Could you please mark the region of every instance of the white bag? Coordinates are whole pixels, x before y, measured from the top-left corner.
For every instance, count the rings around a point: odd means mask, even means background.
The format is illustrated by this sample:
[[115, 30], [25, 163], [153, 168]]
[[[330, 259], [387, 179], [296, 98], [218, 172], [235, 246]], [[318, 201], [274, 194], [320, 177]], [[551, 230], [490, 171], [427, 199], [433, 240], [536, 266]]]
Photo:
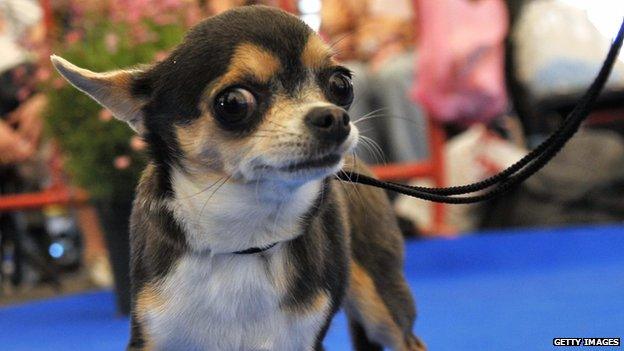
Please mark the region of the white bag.
[[[602, 64], [613, 38], [617, 33], [613, 33], [611, 37], [604, 36], [590, 21], [586, 11], [557, 0], [538, 0], [527, 3], [520, 15], [512, 33], [515, 50], [516, 69], [520, 80], [527, 87], [534, 98], [543, 98], [555, 95], [564, 95], [582, 92], [591, 84]], [[624, 89], [624, 63], [621, 59], [617, 64], [606, 87], [606, 90]]]
[[[445, 181], [447, 186], [462, 185], [480, 181], [501, 171], [520, 159], [526, 154], [526, 150], [522, 149], [490, 132], [482, 125], [475, 125], [466, 131], [447, 142], [444, 149]], [[402, 195], [396, 199], [395, 206], [397, 214], [411, 220], [418, 225], [419, 229], [432, 228], [432, 203]], [[460, 232], [464, 232], [476, 229], [479, 218], [474, 212], [478, 205], [446, 205], [446, 225]], [[431, 182], [423, 181], [413, 182], [411, 185], [432, 186]]]

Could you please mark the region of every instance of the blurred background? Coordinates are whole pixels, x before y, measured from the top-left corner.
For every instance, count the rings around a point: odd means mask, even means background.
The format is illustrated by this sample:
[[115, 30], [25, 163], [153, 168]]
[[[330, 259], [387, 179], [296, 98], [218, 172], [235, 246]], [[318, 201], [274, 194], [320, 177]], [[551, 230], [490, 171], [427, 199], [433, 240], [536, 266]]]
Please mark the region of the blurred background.
[[[104, 349], [121, 349], [127, 335], [128, 293], [128, 218], [138, 176], [145, 164], [144, 142], [113, 116], [63, 81], [51, 68], [48, 57], [53, 52], [82, 67], [102, 71], [163, 60], [188, 29], [202, 19], [234, 7], [261, 4], [279, 7], [300, 17], [336, 49], [337, 58], [353, 72], [356, 98], [350, 112], [363, 135], [356, 154], [371, 164], [381, 179], [436, 187], [467, 184], [493, 175], [521, 158], [557, 128], [595, 76], [624, 16], [624, 2], [609, 0], [286, 0], [261, 1], [219, 0], [0, 0], [0, 305], [0, 342], [5, 350], [66, 349], [63, 342], [99, 345]], [[588, 330], [597, 335], [624, 326], [622, 300], [624, 293], [624, 239], [624, 60], [622, 55], [594, 112], [571, 142], [547, 167], [503, 197], [478, 205], [446, 206], [390, 194], [408, 244], [406, 267], [416, 297], [423, 296], [422, 334], [433, 350], [461, 348], [460, 338], [484, 345], [482, 349], [516, 349], [500, 337], [496, 348], [487, 337], [504, 333], [530, 337], [543, 333], [535, 345], [552, 345], [551, 338]], [[330, 331], [330, 350], [347, 349], [345, 335]], [[455, 323], [470, 327], [455, 338], [439, 333]], [[563, 320], [554, 316], [571, 309], [579, 314]], [[617, 313], [589, 322], [596, 311]], [[600, 302], [596, 309], [577, 310]]]

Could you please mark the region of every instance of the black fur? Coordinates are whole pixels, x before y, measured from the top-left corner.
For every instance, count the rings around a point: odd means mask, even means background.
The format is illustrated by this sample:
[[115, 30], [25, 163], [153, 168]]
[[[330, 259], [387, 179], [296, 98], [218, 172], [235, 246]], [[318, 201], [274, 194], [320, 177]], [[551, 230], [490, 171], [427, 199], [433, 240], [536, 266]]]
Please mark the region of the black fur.
[[354, 349], [358, 351], [383, 351], [383, 347], [380, 345], [373, 342], [368, 338], [364, 329], [360, 323], [356, 321], [351, 319], [349, 322], [349, 327]]
[[[150, 165], [145, 171], [137, 191], [137, 199], [134, 204], [131, 220], [131, 293], [133, 301], [146, 284], [156, 281], [166, 276], [175, 263], [187, 250], [184, 233], [170, 211], [162, 205], [157, 186], [158, 177], [154, 166]], [[131, 318], [131, 339], [129, 343], [129, 349], [143, 350], [144, 345], [144, 334], [140, 324], [137, 320], [136, 312], [133, 305], [133, 314]]]
[[363, 186], [357, 186], [349, 184], [345, 187], [357, 187], [357, 193], [378, 205], [365, 208], [355, 202], [349, 202], [349, 209], [350, 217], [359, 219], [351, 223], [352, 227], [351, 241], [352, 253], [354, 261], [366, 269], [373, 279], [377, 291], [389, 310], [396, 324], [401, 327], [405, 333], [410, 334], [416, 317], [416, 312], [413, 298], [403, 276], [403, 241], [394, 213], [388, 210], [389, 206], [385, 192], [377, 192], [370, 188]]
[[282, 305], [294, 308], [299, 305], [305, 306], [322, 290], [329, 293], [332, 303], [330, 316], [338, 310], [344, 294], [348, 277], [348, 257], [344, 254], [348, 249], [348, 244], [344, 235], [335, 235], [339, 233], [345, 233], [346, 229], [345, 219], [341, 216], [336, 203], [335, 184], [326, 179], [324, 183], [324, 188], [316, 203], [305, 217], [303, 232], [310, 235], [302, 235], [287, 243], [290, 262], [295, 262], [298, 269], [295, 273], [293, 282], [288, 295], [284, 298]]

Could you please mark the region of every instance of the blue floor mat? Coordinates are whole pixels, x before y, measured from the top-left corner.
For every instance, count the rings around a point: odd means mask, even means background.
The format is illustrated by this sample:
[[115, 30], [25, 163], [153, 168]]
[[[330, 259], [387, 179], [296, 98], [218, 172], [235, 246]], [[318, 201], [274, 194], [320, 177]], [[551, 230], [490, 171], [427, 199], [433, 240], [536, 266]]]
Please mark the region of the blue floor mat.
[[[624, 226], [595, 227], [485, 233], [454, 240], [433, 240], [408, 243], [406, 249], [406, 274], [418, 302], [419, 314], [416, 331], [426, 342], [432, 351], [456, 350], [572, 350], [580, 348], [553, 348], [553, 337], [624, 337]], [[67, 350], [78, 351], [123, 350], [128, 336], [128, 320], [115, 316], [112, 295], [108, 292], [92, 292], [0, 309], [0, 350], [9, 351]], [[329, 351], [350, 350], [344, 315], [338, 314], [324, 343]], [[601, 347], [600, 350], [618, 350], [622, 348]]]

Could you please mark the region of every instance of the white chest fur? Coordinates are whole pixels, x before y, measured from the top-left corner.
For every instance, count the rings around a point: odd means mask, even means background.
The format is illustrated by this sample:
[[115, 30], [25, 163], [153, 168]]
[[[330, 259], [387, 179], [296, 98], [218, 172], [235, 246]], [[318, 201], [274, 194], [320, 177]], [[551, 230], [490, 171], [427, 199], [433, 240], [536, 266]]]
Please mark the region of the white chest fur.
[[321, 182], [309, 182], [292, 191], [279, 186], [263, 184], [244, 185], [228, 183], [205, 190], [209, 185], [191, 181], [178, 172], [171, 179], [177, 198], [169, 205], [185, 230], [187, 243], [194, 253], [182, 257], [164, 280], [159, 283], [161, 305], [157, 308], [149, 310], [144, 318], [147, 331], [157, 350], [259, 351], [263, 350], [308, 351], [313, 349], [316, 336], [326, 318], [329, 308], [329, 298], [319, 299], [320, 303], [308, 311], [285, 311], [280, 304], [287, 291], [287, 262], [284, 244], [279, 244], [261, 255], [237, 255], [232, 252], [289, 240], [301, 234], [301, 218], [315, 202], [321, 187]]
[[147, 330], [157, 350], [256, 351], [262, 350], [289, 351], [308, 351], [313, 349], [315, 338], [327, 315], [329, 304], [327, 299], [322, 308], [306, 313], [287, 311], [279, 307], [285, 287], [282, 282], [285, 264], [282, 245], [270, 250], [266, 258], [256, 255], [219, 255], [202, 257], [188, 256], [180, 260], [175, 269], [160, 285], [163, 304], [160, 308], [149, 311], [145, 318]]
[[176, 196], [175, 200], [170, 204], [172, 210], [185, 228], [187, 242], [194, 251], [210, 251], [214, 253], [228, 253], [242, 250], [252, 247], [264, 247], [276, 242], [289, 240], [302, 233], [300, 226], [302, 217], [310, 208], [319, 195], [322, 185], [321, 181], [312, 181], [293, 189], [283, 184], [252, 183], [246, 184], [227, 182], [222, 184], [218, 178], [201, 181], [192, 181], [180, 172], [173, 172], [172, 181]]

